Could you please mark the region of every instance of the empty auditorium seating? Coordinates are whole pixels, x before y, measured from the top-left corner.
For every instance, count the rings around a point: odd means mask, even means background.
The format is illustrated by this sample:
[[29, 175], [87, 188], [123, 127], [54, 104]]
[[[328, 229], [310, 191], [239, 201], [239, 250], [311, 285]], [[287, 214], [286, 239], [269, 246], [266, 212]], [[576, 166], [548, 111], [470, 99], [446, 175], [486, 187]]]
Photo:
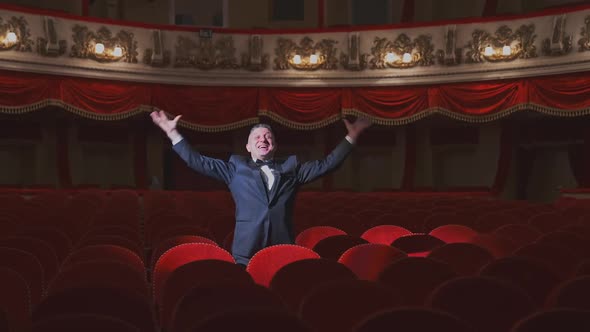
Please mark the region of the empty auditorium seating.
[[402, 307], [394, 309], [382, 311], [370, 316], [359, 323], [353, 330], [355, 332], [382, 332], [391, 330], [396, 331], [429, 332], [435, 331], [440, 332], [476, 332], [472, 328], [463, 321], [456, 317], [446, 312], [429, 308], [407, 307]]
[[590, 276], [580, 276], [582, 277], [572, 278], [565, 281], [561, 284], [554, 288], [547, 300], [547, 306], [551, 308], [570, 308], [590, 311], [590, 301], [588, 300], [590, 297]]
[[371, 243], [390, 245], [394, 241], [399, 237], [407, 235], [412, 234], [412, 232], [402, 227], [393, 225], [378, 225], [372, 227], [364, 232], [361, 236], [361, 238], [366, 240]]
[[320, 241], [313, 247], [313, 251], [317, 252], [321, 257], [330, 260], [337, 261], [344, 252], [349, 249], [357, 245], [362, 244], [368, 243], [369, 242], [359, 237], [348, 235], [336, 235], [324, 239]]
[[391, 243], [391, 246], [395, 247], [404, 252], [410, 256], [426, 256], [433, 250], [445, 244], [443, 241], [431, 235], [419, 233], [415, 233], [400, 237]]
[[[219, 282], [199, 285], [192, 288], [176, 305], [171, 321], [170, 332], [178, 332], [185, 331], [189, 328], [203, 322], [207, 319], [229, 310], [263, 308], [287, 311], [280, 298], [266, 287], [252, 283]], [[231, 322], [235, 324], [239, 322]]]
[[0, 267], [0, 309], [5, 315], [4, 319], [9, 331], [26, 331], [30, 330], [31, 324], [31, 312], [32, 308], [31, 297], [28, 283], [18, 272], [12, 269], [4, 267]]
[[173, 247], [160, 256], [156, 263], [153, 271], [152, 284], [154, 300], [158, 303], [161, 303], [161, 292], [167, 280], [174, 270], [183, 265], [195, 261], [212, 259], [235, 263], [234, 259], [229, 252], [217, 246], [205, 243], [187, 243]]
[[200, 287], [204, 285], [219, 283], [253, 283], [251, 276], [240, 266], [226, 261], [210, 259], [212, 260], [205, 260], [193, 261], [178, 267], [172, 272], [163, 287], [161, 293], [161, 301], [156, 303], [159, 310], [160, 324], [165, 327], [170, 328], [171, 324], [171, 317], [175, 307], [182, 297], [196, 287]]
[[325, 282], [343, 280], [353, 280], [357, 278], [355, 274], [348, 268], [344, 265], [327, 259], [319, 258], [321, 259], [306, 259], [293, 262], [284, 266], [276, 272], [270, 283], [269, 288], [274, 292], [279, 295], [284, 302], [291, 311], [297, 312], [303, 298], [315, 287]]
[[115, 245], [105, 244], [103, 245], [90, 245], [75, 250], [70, 253], [62, 263], [62, 268], [64, 268], [77, 263], [86, 262], [99, 262], [103, 261], [108, 262], [115, 262], [127, 265], [133, 268], [142, 275], [146, 275], [146, 271], [144, 263], [140, 257], [134, 252], [126, 248]]
[[428, 234], [441, 240], [446, 243], [464, 242], [462, 243], [468, 242], [478, 234], [477, 232], [469, 227], [464, 225], [452, 224], [445, 224], [437, 227], [433, 229]]
[[314, 226], [306, 229], [298, 234], [295, 240], [295, 244], [308, 248], [312, 249], [318, 242], [328, 237], [339, 235], [346, 235], [346, 232], [342, 230], [335, 227], [329, 226]]
[[64, 332], [75, 332], [79, 331], [96, 332], [102, 332], [106, 331], [113, 332], [142, 332], [139, 329], [131, 324], [119, 319], [113, 317], [95, 314], [70, 314], [51, 317], [37, 322], [36, 322], [32, 329], [33, 332], [53, 332], [57, 331]]
[[406, 257], [407, 254], [393, 247], [382, 244], [369, 243], [367, 244], [361, 244], [353, 247], [344, 252], [338, 260], [338, 262], [348, 267], [359, 279], [364, 280], [376, 281], [385, 267], [399, 259]]
[[423, 305], [426, 299], [435, 288], [444, 282], [453, 278], [457, 277], [457, 275], [448, 264], [431, 259], [422, 257], [408, 257], [396, 260], [383, 269], [378, 277], [378, 281], [383, 284], [387, 285], [401, 296], [404, 305], [419, 306]]
[[205, 243], [217, 246], [216, 242], [210, 239], [206, 238], [202, 236], [194, 235], [181, 235], [165, 239], [155, 246], [151, 254], [151, 260], [150, 267], [153, 269], [157, 261], [163, 253], [172, 248], [179, 245], [187, 243]]
[[477, 274], [482, 267], [494, 259], [493, 255], [486, 249], [471, 243], [449, 243], [451, 244], [446, 244], [431, 251], [427, 257], [449, 264], [456, 273], [465, 276]]
[[69, 288], [53, 293], [44, 299], [35, 309], [32, 316], [33, 323], [39, 322], [62, 315], [79, 314], [95, 314], [107, 316], [119, 319], [132, 325], [143, 332], [151, 332], [155, 331], [155, 325], [151, 305], [147, 298], [134, 292], [123, 289], [119, 289], [103, 287], [81, 287], [77, 288]]
[[540, 306], [544, 303], [546, 298], [549, 293], [561, 280], [559, 276], [551, 269], [546, 265], [541, 262], [535, 260], [522, 257], [506, 257], [492, 262], [482, 268], [479, 275], [493, 277], [511, 282], [515, 284], [525, 291]]
[[102, 287], [133, 291], [149, 299], [149, 289], [147, 283], [145, 274], [140, 273], [137, 269], [124, 263], [109, 261], [86, 261], [84, 262], [74, 263], [60, 270], [57, 275], [48, 287], [48, 294], [50, 295], [66, 289], [74, 288], [93, 287]]
[[276, 272], [286, 265], [299, 260], [308, 259], [317, 259], [321, 257], [315, 252], [308, 248], [296, 245], [282, 244], [284, 245], [276, 245], [264, 248], [256, 253], [249, 262], [246, 269], [251, 275], [254, 281], [259, 284], [268, 287]]
[[589, 312], [585, 310], [567, 309], [557, 309], [551, 310], [537, 312], [523, 319], [514, 326], [510, 332], [550, 332], [557, 331], [582, 332], [590, 330], [590, 316]]
[[30, 298], [32, 306], [35, 306], [40, 300], [43, 292], [46, 286], [45, 281], [45, 274], [42, 266], [38, 259], [33, 254], [17, 249], [2, 247], [0, 247], [0, 267], [14, 270], [26, 281], [30, 292]]
[[506, 332], [518, 321], [534, 311], [535, 306], [532, 299], [521, 289], [514, 285], [505, 281], [489, 277], [473, 276], [452, 279], [442, 284], [433, 291], [428, 301], [430, 306], [447, 312], [456, 316], [473, 326], [476, 331], [487, 332]]
[[296, 316], [293, 314], [270, 308], [243, 308], [224, 312], [196, 324], [185, 331], [206, 332], [235, 331], [245, 330], [243, 331], [274, 332], [278, 331], [285, 332], [313, 332], [310, 328]]
[[299, 313], [301, 318], [317, 331], [332, 332], [351, 332], [353, 327], [371, 315], [386, 309], [394, 308], [401, 305], [402, 301], [398, 294], [385, 286], [373, 282], [358, 280], [340, 280], [326, 283], [319, 285], [306, 296], [302, 301]]

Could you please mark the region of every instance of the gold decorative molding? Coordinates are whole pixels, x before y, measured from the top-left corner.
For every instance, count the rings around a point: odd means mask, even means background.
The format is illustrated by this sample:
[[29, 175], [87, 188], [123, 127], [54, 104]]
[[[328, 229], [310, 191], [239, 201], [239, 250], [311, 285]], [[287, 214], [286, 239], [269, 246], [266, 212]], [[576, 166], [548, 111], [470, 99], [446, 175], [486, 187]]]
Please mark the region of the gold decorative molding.
[[114, 62], [122, 60], [128, 63], [137, 63], [137, 41], [135, 41], [133, 33], [123, 30], [119, 31], [114, 37], [111, 31], [105, 27], [101, 27], [96, 33], [90, 30], [85, 26], [76, 24], [72, 29], [73, 34], [72, 37], [74, 44], [71, 48], [70, 57], [95, 60], [99, 62]]
[[269, 55], [264, 53], [263, 52], [263, 40], [261, 35], [250, 35], [248, 42], [248, 52], [241, 55], [241, 66], [246, 69], [252, 71], [262, 71], [268, 68], [269, 60]]
[[207, 37], [199, 37], [198, 43], [190, 38], [182, 36], [178, 36], [176, 47], [176, 56], [174, 63], [174, 67], [192, 67], [204, 70], [208, 70], [216, 68], [225, 69], [238, 69], [239, 67], [235, 55], [236, 51], [234, 44], [233, 37], [230, 36], [222, 37], [213, 42], [213, 38]]
[[571, 51], [572, 47], [572, 36], [565, 36], [566, 15], [562, 14], [554, 17], [552, 34], [551, 38], [546, 38], [543, 42], [542, 47], [542, 51], [544, 55], [554, 56], [559, 55], [563, 55], [567, 54]]
[[434, 54], [433, 56], [434, 47], [431, 41], [431, 36], [427, 35], [420, 35], [412, 41], [406, 34], [401, 34], [392, 42], [385, 38], [376, 37], [371, 50], [372, 57], [370, 61], [370, 69], [400, 68], [410, 68], [417, 65], [424, 66], [429, 66], [434, 64]]
[[345, 69], [358, 71], [366, 69], [368, 61], [369, 54], [362, 53], [360, 47], [360, 34], [357, 32], [351, 32], [348, 36], [348, 54], [342, 53], [341, 52], [340, 61], [342, 65]]
[[32, 48], [34, 43], [30, 36], [31, 36], [26, 19], [22, 16], [18, 18], [14, 16], [5, 22], [4, 18], [0, 17], [0, 50], [14, 50], [22, 52], [32, 52]]
[[503, 25], [498, 28], [493, 36], [485, 31], [477, 29], [472, 33], [472, 39], [467, 46], [469, 50], [466, 54], [466, 61], [470, 63], [480, 63], [486, 61], [492, 62], [507, 61], [511, 61], [519, 58], [523, 59], [537, 57], [536, 50], [534, 43], [536, 36], [534, 23], [527, 25], [522, 25], [514, 32], [508, 26]]
[[457, 48], [456, 45], [457, 34], [456, 33], [456, 25], [447, 25], [444, 37], [444, 50], [440, 49], [436, 52], [439, 64], [448, 66], [461, 64], [462, 60], [462, 48]]
[[577, 51], [581, 52], [590, 50], [590, 15], [585, 17], [584, 23], [585, 25], [581, 28], [581, 32], [580, 33], [581, 37], [578, 42], [579, 47]]
[[164, 49], [162, 39], [162, 32], [159, 30], [152, 30], [153, 48], [146, 48], [144, 52], [143, 63], [156, 67], [164, 67], [169, 65], [171, 61], [170, 51]]
[[277, 42], [277, 47], [275, 50], [276, 57], [274, 61], [275, 65], [273, 70], [282, 70], [291, 69], [311, 71], [320, 69], [329, 70], [333, 70], [337, 69], [338, 60], [336, 56], [337, 49], [333, 46], [338, 42], [331, 39], [323, 39], [315, 44], [312, 39], [307, 36], [301, 39], [299, 45], [289, 39], [283, 38], [279, 38]]
[[67, 49], [67, 44], [66, 40], [59, 40], [56, 28], [54, 19], [50, 17], [45, 17], [43, 21], [44, 22], [43, 27], [44, 27], [45, 37], [37, 37], [37, 53], [38, 53], [44, 56], [55, 56], [53, 57], [64, 55]]

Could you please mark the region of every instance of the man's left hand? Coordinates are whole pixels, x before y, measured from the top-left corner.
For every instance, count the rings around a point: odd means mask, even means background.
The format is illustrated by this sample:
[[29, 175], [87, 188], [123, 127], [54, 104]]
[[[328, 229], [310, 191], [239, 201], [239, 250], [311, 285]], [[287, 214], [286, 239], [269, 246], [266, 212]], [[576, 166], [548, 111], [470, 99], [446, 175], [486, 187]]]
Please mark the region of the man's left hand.
[[360, 117], [353, 122], [351, 122], [345, 118], [343, 120], [348, 131], [348, 135], [352, 140], [356, 142], [361, 133], [366, 129], [372, 125], [372, 123], [368, 118]]

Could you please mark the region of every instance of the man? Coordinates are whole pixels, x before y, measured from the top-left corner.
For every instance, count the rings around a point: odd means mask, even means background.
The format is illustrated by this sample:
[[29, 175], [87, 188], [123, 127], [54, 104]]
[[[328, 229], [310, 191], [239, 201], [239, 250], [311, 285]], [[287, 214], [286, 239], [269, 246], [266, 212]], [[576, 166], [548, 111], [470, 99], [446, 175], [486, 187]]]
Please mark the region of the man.
[[285, 159], [277, 160], [273, 159], [277, 144], [270, 126], [263, 124], [256, 125], [251, 129], [245, 149], [250, 153], [250, 157], [232, 155], [228, 162], [204, 156], [190, 146], [177, 131], [177, 123], [181, 116], [169, 119], [164, 112], [151, 112], [152, 121], [161, 128], [170, 139], [176, 152], [191, 168], [200, 173], [222, 181], [229, 187], [236, 205], [235, 215], [236, 219], [232, 252], [238, 264], [247, 265], [251, 257], [259, 250], [270, 245], [294, 243], [292, 216], [295, 196], [299, 186], [314, 180], [337, 168], [351, 152], [354, 143], [362, 132], [371, 124], [367, 119], [359, 118], [354, 123], [344, 120], [348, 133], [345, 139], [323, 160], [300, 163], [295, 156], [290, 156]]

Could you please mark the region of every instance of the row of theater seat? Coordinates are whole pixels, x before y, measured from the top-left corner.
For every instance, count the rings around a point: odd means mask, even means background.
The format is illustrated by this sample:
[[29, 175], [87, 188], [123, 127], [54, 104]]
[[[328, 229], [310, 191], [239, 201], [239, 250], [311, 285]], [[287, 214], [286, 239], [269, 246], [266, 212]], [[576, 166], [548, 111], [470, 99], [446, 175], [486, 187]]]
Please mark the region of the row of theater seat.
[[[129, 190], [109, 193], [87, 192], [69, 196], [60, 192], [23, 199], [11, 196], [0, 209], [0, 225], [4, 231], [0, 237], [1, 266], [6, 272], [6, 294], [20, 294], [21, 302], [2, 301], [5, 319], [26, 329], [34, 322], [38, 329], [47, 321], [64, 322], [57, 317], [67, 313], [95, 313], [85, 318], [92, 322], [101, 314], [124, 321], [141, 330], [152, 330], [160, 326], [172, 331], [175, 324], [184, 327], [197, 323], [190, 319], [184, 324], [181, 304], [197, 285], [190, 282], [199, 276], [215, 276], [201, 286], [209, 289], [212, 298], [229, 299], [224, 292], [241, 294], [241, 288], [255, 285], [279, 298], [282, 305], [277, 315], [328, 331], [335, 326], [349, 328], [361, 319], [336, 321], [342, 316], [357, 317], [342, 308], [340, 314], [325, 313], [325, 326], [308, 316], [318, 310], [302, 311], [301, 301], [307, 292], [297, 288], [297, 282], [305, 284], [305, 276], [316, 276], [324, 266], [352, 278], [322, 281], [353, 282], [352, 289], [361, 284], [388, 289], [390, 305], [379, 308], [399, 315], [401, 305], [420, 306], [420, 314], [458, 318], [464, 325], [469, 319], [432, 303], [436, 290], [446, 283], [464, 278], [484, 278], [504, 281], [524, 292], [533, 305], [529, 313], [547, 308], [564, 308], [557, 289], [570, 289], [573, 284], [588, 285], [584, 278], [588, 269], [588, 226], [585, 202], [570, 201], [552, 205], [540, 205], [521, 202], [507, 202], [481, 197], [460, 197], [377, 195], [343, 193], [303, 195], [298, 210], [325, 216], [335, 209], [334, 199], [355, 218], [328, 218], [326, 224], [315, 218], [320, 227], [298, 222], [297, 246], [278, 246], [259, 252], [245, 271], [235, 265], [228, 251], [231, 243], [231, 201], [226, 193], [188, 194], [151, 193], [140, 197]], [[429, 212], [406, 228], [390, 218], [390, 225], [379, 225], [377, 214], [399, 216], [403, 205]], [[281, 284], [279, 274], [298, 263], [314, 266], [293, 280]], [[129, 317], [115, 314], [132, 306], [138, 310]], [[481, 209], [476, 219], [459, 218], [475, 212], [475, 205]], [[519, 277], [501, 275], [505, 269], [516, 271]], [[221, 264], [225, 267], [197, 266], [203, 264]], [[105, 312], [95, 303], [114, 309]], [[24, 307], [30, 308], [19, 314], [13, 311]], [[491, 214], [485, 222], [473, 222]], [[503, 218], [502, 214], [510, 213], [514, 218]], [[204, 317], [212, 313], [201, 308]], [[359, 218], [360, 225], [349, 225]], [[421, 283], [412, 287], [412, 279]], [[71, 304], [67, 309], [62, 306], [63, 302]], [[300, 211], [295, 221], [302, 220]]]

